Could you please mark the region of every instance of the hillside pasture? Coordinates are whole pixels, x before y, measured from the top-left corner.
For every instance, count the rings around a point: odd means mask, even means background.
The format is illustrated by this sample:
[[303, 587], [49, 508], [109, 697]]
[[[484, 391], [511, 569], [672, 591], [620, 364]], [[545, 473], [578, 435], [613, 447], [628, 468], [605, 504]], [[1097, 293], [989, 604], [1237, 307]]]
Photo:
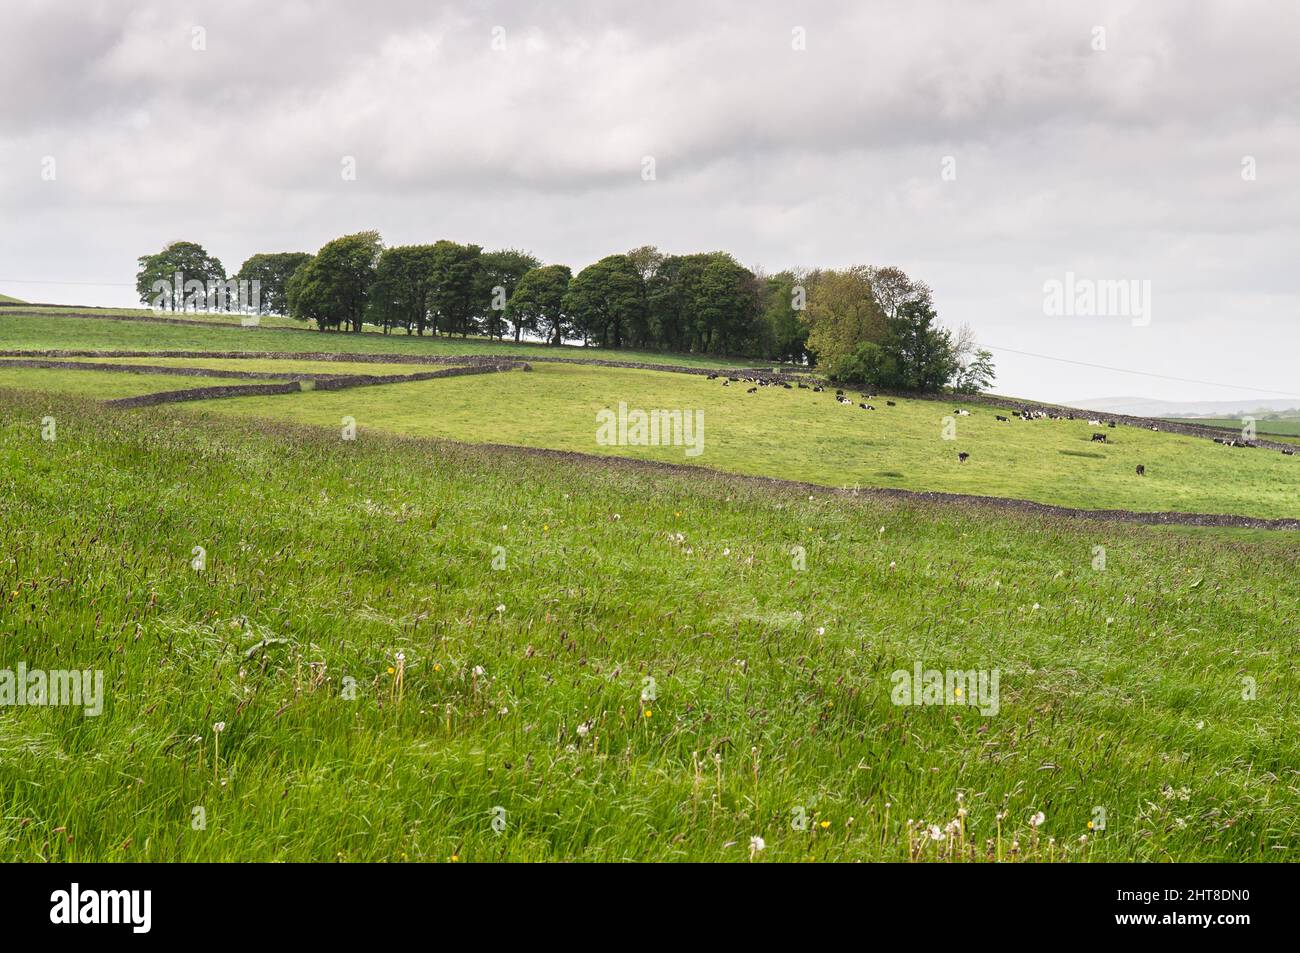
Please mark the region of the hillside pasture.
[[[945, 505], [808, 493], [705, 471], [655, 471], [389, 435], [370, 425], [349, 442], [337, 430], [162, 407], [128, 412], [64, 396], [56, 441], [40, 438], [49, 395], [0, 391], [0, 665], [102, 670], [103, 714], [53, 707], [0, 707], [0, 846], [12, 861], [253, 860], [1295, 861], [1300, 838], [1300, 658], [1293, 650], [1297, 607], [1296, 534], [1177, 530], [983, 512]], [[998, 709], [894, 704], [895, 673], [919, 666], [999, 671]], [[556, 370], [553, 380], [578, 389], [583, 375]]]
[[[520, 360], [544, 356], [600, 359], [706, 368], [721, 366], [746, 367], [754, 363], [745, 359], [639, 351], [626, 349], [606, 350], [569, 345], [557, 347], [471, 337], [459, 338], [373, 333], [318, 332], [296, 321], [287, 326], [245, 328], [219, 314], [203, 326], [166, 324], [143, 320], [112, 320], [103, 318], [17, 314], [0, 308], [0, 340], [6, 350], [82, 349], [138, 350], [246, 350], [454, 356], [470, 354], [496, 354]], [[136, 312], [129, 317], [153, 318], [150, 312]]]
[[[354, 391], [237, 398], [193, 406], [220, 413], [331, 426], [350, 415], [363, 430], [624, 456], [839, 487], [883, 487], [1007, 497], [1073, 507], [1232, 514], [1266, 517], [1300, 517], [1300, 457], [1287, 457], [1275, 451], [1230, 449], [1203, 439], [1133, 427], [1103, 428], [1106, 444], [1091, 441], [1096, 429], [1083, 420], [996, 421], [1010, 411], [953, 401], [872, 398], [870, 412], [857, 405], [866, 402], [854, 391], [852, 407], [836, 403], [832, 392], [768, 387], [748, 395], [745, 383], [724, 386], [700, 376], [538, 362], [529, 373], [411, 383]], [[699, 410], [704, 414], [704, 451], [689, 458], [681, 446], [603, 446], [597, 442], [597, 412], [617, 409], [620, 401], [630, 408]], [[944, 439], [945, 418], [961, 407], [971, 415], [954, 417], [955, 440]], [[1135, 474], [1139, 463], [1147, 468], [1145, 478]], [[958, 462], [959, 451], [971, 454], [965, 463]]]

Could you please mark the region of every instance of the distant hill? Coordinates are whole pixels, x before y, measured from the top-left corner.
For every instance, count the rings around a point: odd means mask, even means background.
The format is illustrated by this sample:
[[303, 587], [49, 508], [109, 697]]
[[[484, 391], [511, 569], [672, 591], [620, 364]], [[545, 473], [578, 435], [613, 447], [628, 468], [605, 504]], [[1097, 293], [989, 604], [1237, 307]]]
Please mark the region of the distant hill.
[[1273, 413], [1300, 408], [1300, 401], [1295, 398], [1254, 398], [1236, 401], [1212, 401], [1186, 402], [1168, 401], [1129, 396], [1089, 399], [1065, 402], [1069, 406], [1083, 409], [1148, 417], [1229, 417], [1258, 412]]
[[8, 295], [0, 294], [0, 303], [11, 304], [25, 304], [26, 302]]

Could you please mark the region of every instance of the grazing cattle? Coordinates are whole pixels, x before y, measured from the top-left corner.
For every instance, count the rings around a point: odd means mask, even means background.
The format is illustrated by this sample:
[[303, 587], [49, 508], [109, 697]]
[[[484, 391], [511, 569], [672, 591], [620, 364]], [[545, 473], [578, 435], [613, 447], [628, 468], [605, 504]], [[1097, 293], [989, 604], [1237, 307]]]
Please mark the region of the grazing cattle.
[[1001, 422], [1010, 422], [1008, 417], [999, 415], [995, 415], [996, 421]]
[[1102, 433], [1092, 433], [1091, 440], [1095, 442], [1107, 443], [1107, 436]]
[[956, 416], [969, 416], [970, 412], [966, 410], [962, 409], [958, 409], [953, 411]]
[[724, 380], [722, 384], [722, 386], [726, 387], [730, 385], [728, 380]]
[[1289, 456], [1294, 455], [1295, 451], [1292, 449], [1282, 449], [1281, 452], [1283, 455], [1287, 455]]
[[820, 386], [816, 386], [812, 388], [814, 393], [820, 393], [824, 391], [824, 388]]
[[1091, 426], [1101, 426], [1101, 421], [1096, 419], [1090, 419], [1086, 422]]
[[1136, 468], [1136, 474], [1139, 476], [1145, 476], [1145, 465], [1138, 465]]
[[896, 406], [896, 402], [891, 400], [887, 401], [886, 402], [887, 406], [891, 407]]
[[746, 393], [751, 394], [756, 393], [756, 392], [758, 388], [756, 387], [751, 387], [747, 389]]
[[799, 389], [808, 389], [808, 385], [800, 381], [797, 385]]
[[969, 453], [965, 452], [959, 452], [958, 457], [959, 463], [964, 463], [969, 457]]
[[1116, 428], [1117, 424], [1113, 421], [1111, 421], [1106, 425], [1110, 428]]
[[719, 374], [713, 373], [711, 373], [707, 375], [707, 379], [709, 380], [713, 380], [717, 378]]

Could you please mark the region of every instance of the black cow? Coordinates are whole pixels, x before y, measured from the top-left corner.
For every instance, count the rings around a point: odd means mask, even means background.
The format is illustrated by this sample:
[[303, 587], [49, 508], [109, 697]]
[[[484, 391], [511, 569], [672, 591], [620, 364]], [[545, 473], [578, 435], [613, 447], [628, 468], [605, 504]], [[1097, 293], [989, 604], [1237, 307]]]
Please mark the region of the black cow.
[[1145, 476], [1145, 465], [1138, 465], [1136, 468], [1136, 474], [1139, 476]]
[[960, 463], [964, 463], [969, 457], [969, 453], [965, 452], [959, 452], [958, 457]]
[[1093, 433], [1091, 439], [1094, 442], [1107, 443], [1107, 436], [1102, 433]]
[[896, 406], [895, 402], [891, 400], [892, 401], [887, 401], [887, 406]]
[[1009, 422], [1009, 418], [1005, 416], [995, 415], [996, 421], [1003, 422]]

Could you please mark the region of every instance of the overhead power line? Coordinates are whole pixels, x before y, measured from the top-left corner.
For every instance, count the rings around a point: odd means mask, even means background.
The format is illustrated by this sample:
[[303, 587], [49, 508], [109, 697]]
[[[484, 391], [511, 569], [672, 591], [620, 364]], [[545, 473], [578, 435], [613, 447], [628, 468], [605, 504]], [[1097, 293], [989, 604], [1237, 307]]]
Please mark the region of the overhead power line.
[[1300, 395], [1278, 390], [1263, 389], [1249, 386], [1173, 376], [1070, 359], [1024, 351], [988, 344], [982, 345], [990, 350], [999, 351], [1091, 368], [1171, 381], [1247, 391], [1292, 399], [1300, 399]]
[[[1300, 399], [1300, 396], [1286, 391], [1261, 388], [1161, 374], [1047, 355], [994, 345], [983, 345], [991, 350], [1096, 369], [1156, 379], [1246, 391], [1291, 399]], [[135, 283], [119, 282], [68, 281], [0, 278], [0, 283], [92, 286], [107, 287], [135, 287]]]

